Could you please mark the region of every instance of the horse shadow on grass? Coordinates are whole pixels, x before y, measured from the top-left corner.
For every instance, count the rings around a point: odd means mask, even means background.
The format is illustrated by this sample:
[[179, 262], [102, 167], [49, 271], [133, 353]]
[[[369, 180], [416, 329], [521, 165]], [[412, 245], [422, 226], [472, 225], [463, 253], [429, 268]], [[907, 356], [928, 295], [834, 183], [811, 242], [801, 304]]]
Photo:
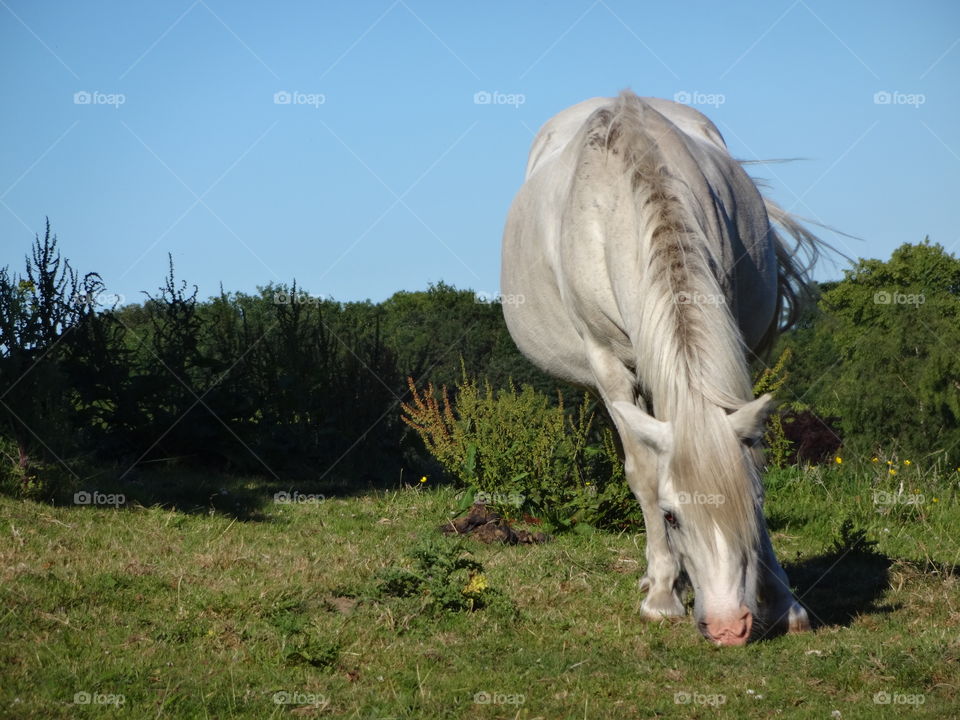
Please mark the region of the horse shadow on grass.
[[864, 614], [888, 614], [900, 608], [900, 604], [882, 602], [883, 598], [889, 587], [890, 568], [893, 562], [890, 557], [876, 550], [876, 541], [869, 540], [864, 530], [854, 529], [852, 522], [848, 520], [841, 525], [839, 536], [825, 552], [808, 558], [800, 555], [794, 560], [785, 560], [782, 564], [798, 600], [807, 609], [812, 628], [850, 626], [857, 617]]
[[887, 614], [900, 608], [899, 604], [881, 602], [888, 587], [891, 558], [881, 553], [859, 552], [855, 550], [846, 555], [833, 552], [782, 564], [802, 606], [807, 608], [812, 627], [849, 626], [857, 616], [865, 614]]

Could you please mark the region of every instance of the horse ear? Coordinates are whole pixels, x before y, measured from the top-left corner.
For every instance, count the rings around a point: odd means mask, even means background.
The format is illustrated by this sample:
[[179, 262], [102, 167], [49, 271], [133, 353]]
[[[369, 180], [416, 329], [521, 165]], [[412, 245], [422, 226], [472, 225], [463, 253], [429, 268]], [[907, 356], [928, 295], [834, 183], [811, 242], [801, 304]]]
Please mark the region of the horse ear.
[[613, 411], [622, 422], [622, 427], [628, 431], [633, 437], [653, 450], [658, 454], [663, 454], [669, 450], [672, 436], [669, 423], [658, 420], [651, 415], [630, 403], [618, 401], [612, 404]]
[[764, 434], [766, 420], [773, 408], [774, 400], [770, 392], [746, 404], [727, 416], [734, 430], [741, 440], [752, 443], [760, 439]]

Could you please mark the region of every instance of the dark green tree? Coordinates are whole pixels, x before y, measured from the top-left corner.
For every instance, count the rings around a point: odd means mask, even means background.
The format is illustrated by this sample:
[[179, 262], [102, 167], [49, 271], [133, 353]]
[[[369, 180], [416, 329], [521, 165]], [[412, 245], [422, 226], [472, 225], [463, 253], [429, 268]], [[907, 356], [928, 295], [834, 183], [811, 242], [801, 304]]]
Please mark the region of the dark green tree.
[[927, 239], [921, 244], [903, 244], [888, 261], [861, 258], [842, 280], [822, 292], [814, 321], [785, 339], [800, 361], [793, 369], [792, 391], [823, 414], [840, 416], [846, 446], [867, 454], [881, 447], [895, 447], [916, 457], [945, 452], [954, 462], [960, 459], [960, 261]]
[[69, 454], [74, 445], [72, 408], [69, 402], [71, 385], [64, 359], [67, 355], [72, 330], [95, 309], [90, 301], [102, 287], [99, 276], [92, 272], [82, 279], [61, 256], [47, 219], [43, 240], [37, 234], [23, 275], [11, 273], [7, 267], [0, 269], [0, 434], [15, 446], [16, 458], [10, 458], [24, 474], [35, 459], [43, 458], [53, 461]]

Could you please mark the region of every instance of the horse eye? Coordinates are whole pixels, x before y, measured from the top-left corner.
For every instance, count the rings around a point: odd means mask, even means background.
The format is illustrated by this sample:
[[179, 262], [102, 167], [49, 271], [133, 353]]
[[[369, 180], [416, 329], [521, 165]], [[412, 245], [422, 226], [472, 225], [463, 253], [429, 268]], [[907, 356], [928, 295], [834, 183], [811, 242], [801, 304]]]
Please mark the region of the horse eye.
[[664, 520], [671, 528], [676, 529], [679, 527], [679, 523], [677, 519], [672, 512], [668, 511], [664, 513]]

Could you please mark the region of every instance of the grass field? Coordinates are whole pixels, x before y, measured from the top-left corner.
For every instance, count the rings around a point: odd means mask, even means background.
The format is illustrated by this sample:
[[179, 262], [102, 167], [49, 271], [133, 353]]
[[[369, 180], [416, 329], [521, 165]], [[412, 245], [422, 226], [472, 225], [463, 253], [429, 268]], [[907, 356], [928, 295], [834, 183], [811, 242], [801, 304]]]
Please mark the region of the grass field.
[[[422, 487], [274, 502], [275, 489], [254, 481], [156, 476], [129, 490], [122, 506], [59, 506], [0, 497], [0, 565], [3, 608], [0, 624], [0, 715], [7, 717], [271, 718], [287, 717], [406, 718], [859, 718], [960, 716], [960, 597], [956, 565], [960, 552], [959, 474], [929, 473], [904, 465], [896, 476], [867, 464], [858, 469], [838, 466], [819, 471], [782, 471], [769, 476], [767, 506], [775, 546], [816, 627], [813, 633], [763, 640], [741, 648], [714, 648], [699, 636], [690, 620], [650, 623], [638, 619], [644, 540], [642, 532], [565, 534], [542, 546], [489, 546], [461, 541], [484, 571], [472, 578], [474, 610], [445, 609], [421, 590], [403, 598], [381, 592], [381, 574], [415, 567], [410, 552], [427, 540], [446, 548], [436, 529], [457, 505], [455, 489]], [[161, 507], [150, 492], [163, 482], [192, 488], [190, 496]], [[459, 597], [466, 571], [438, 572], [437, 579]]]

